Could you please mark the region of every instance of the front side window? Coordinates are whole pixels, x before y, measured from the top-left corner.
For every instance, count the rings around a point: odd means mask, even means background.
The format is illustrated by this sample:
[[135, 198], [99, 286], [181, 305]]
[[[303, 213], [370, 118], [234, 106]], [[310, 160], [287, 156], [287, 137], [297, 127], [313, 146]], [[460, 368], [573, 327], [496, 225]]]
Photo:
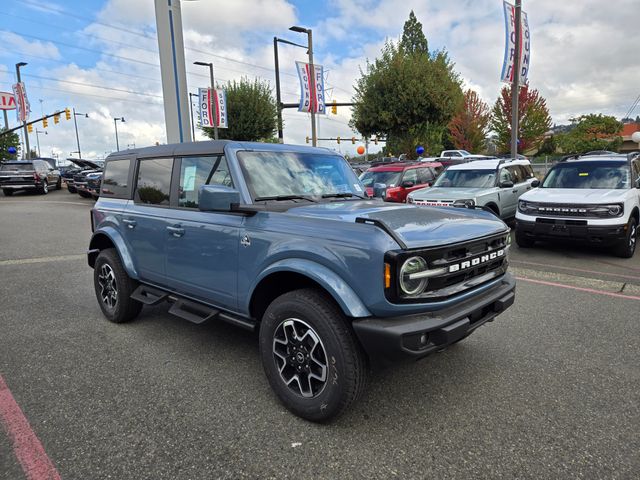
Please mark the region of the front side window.
[[558, 164], [552, 168], [544, 180], [542, 187], [547, 188], [603, 189], [626, 189], [630, 188], [630, 170], [627, 161], [586, 161], [582, 162], [563, 162]]
[[201, 185], [221, 185], [233, 188], [233, 184], [225, 156], [207, 156], [205, 157], [183, 157], [181, 163], [178, 201], [180, 207], [189, 208], [198, 208], [198, 192]]
[[145, 159], [140, 161], [136, 189], [135, 200], [140, 203], [159, 205], [169, 205], [170, 199], [170, 189], [173, 164], [173, 158], [161, 158], [157, 159]]
[[506, 182], [513, 182], [514, 184], [512, 177], [510, 173], [506, 168], [501, 168], [500, 171], [499, 176], [499, 180], [500, 184], [502, 184]]
[[367, 171], [360, 176], [360, 180], [364, 186], [372, 188], [375, 183], [379, 183], [384, 184], [391, 187], [394, 187], [399, 184], [401, 173], [400, 171]]
[[306, 198], [314, 201], [323, 197], [342, 196], [362, 197], [364, 193], [360, 182], [347, 162], [341, 156], [330, 154], [273, 151], [267, 152], [246, 151], [238, 153], [238, 158], [248, 186], [254, 200], [284, 199], [282, 197]]
[[102, 189], [101, 193], [103, 196], [107, 196], [123, 198], [129, 198], [129, 178], [130, 160], [111, 160], [106, 164], [106, 168], [102, 180]]
[[496, 172], [492, 169], [462, 170], [453, 170], [449, 169], [444, 171], [438, 178], [434, 184], [435, 187], [452, 187], [475, 188], [489, 188], [495, 186], [495, 178]]
[[403, 179], [403, 182], [412, 182], [414, 185], [418, 183], [418, 180], [417, 169], [413, 169], [405, 171]]
[[522, 183], [524, 180], [521, 170], [519, 166], [508, 166], [510, 167], [506, 167], [509, 172], [511, 175], [512, 181], [516, 184]]

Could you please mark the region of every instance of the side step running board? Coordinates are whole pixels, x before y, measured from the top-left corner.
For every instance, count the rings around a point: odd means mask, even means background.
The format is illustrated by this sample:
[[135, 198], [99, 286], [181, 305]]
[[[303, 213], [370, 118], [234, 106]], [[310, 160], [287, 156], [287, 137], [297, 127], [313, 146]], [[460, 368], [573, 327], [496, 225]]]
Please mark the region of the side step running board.
[[153, 287], [145, 285], [141, 285], [131, 294], [131, 298], [145, 305], [155, 305], [162, 301], [167, 299], [167, 293]]
[[196, 324], [202, 323], [218, 315], [220, 312], [216, 309], [184, 299], [178, 299], [173, 304], [169, 310], [169, 313], [189, 321]]

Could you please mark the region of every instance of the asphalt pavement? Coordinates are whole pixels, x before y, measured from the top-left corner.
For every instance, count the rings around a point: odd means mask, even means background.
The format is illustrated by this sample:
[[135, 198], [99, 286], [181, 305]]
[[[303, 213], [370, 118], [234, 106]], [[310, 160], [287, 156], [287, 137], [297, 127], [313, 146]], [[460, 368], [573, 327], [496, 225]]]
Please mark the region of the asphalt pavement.
[[[89, 211], [93, 202], [62, 190], [45, 196], [27, 195], [0, 198], [0, 374], [61, 479], [346, 478], [532, 478], [638, 478], [640, 470], [640, 251], [632, 260], [619, 259], [602, 250], [563, 245], [545, 245], [525, 250], [512, 247], [511, 264], [518, 279], [516, 303], [512, 308], [456, 346], [421, 361], [373, 373], [363, 400], [330, 425], [315, 425], [293, 416], [276, 401], [262, 372], [256, 336], [223, 323], [191, 324], [168, 314], [166, 304], [145, 309], [137, 321], [119, 326], [104, 320], [93, 293], [92, 273], [84, 257], [90, 235]], [[0, 428], [0, 480], [27, 478], [16, 450], [16, 441]]]

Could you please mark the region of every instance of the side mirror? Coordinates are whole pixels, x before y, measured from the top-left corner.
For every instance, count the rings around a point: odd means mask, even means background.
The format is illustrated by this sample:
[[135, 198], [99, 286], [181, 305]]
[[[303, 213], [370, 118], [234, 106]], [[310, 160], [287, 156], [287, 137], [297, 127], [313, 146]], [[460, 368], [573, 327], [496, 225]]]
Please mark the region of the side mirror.
[[515, 184], [511, 181], [504, 181], [506, 182], [502, 182], [500, 185], [501, 188], [512, 188], [514, 185]]
[[540, 186], [540, 181], [537, 179], [536, 179], [531, 182], [531, 187], [536, 188]]
[[640, 178], [638, 178], [635, 182], [635, 188], [639, 188], [640, 190]]
[[217, 185], [204, 185], [200, 187], [198, 194], [198, 205], [200, 211], [210, 211], [227, 212], [231, 211], [232, 205], [240, 203], [240, 192], [229, 187]]
[[383, 183], [374, 183], [373, 188], [373, 198], [377, 197], [384, 198], [386, 193], [387, 185]]
[[401, 185], [404, 188], [410, 188], [414, 186], [414, 182], [410, 181], [406, 180], [408, 181], [403, 181]]

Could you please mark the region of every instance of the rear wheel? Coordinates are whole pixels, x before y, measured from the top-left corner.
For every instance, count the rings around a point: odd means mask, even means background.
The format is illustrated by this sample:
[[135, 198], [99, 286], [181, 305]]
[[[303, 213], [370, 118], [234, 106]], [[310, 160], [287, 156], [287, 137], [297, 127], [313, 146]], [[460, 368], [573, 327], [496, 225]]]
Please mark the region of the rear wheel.
[[120, 323], [132, 320], [140, 313], [142, 307], [141, 303], [132, 299], [131, 295], [137, 287], [137, 282], [129, 277], [121, 262], [120, 258], [115, 249], [111, 248], [100, 251], [94, 266], [94, 287], [97, 300], [103, 313], [111, 322]]
[[13, 190], [9, 189], [3, 189], [3, 194], [6, 196], [12, 196], [14, 192]]
[[57, 182], [56, 183], [56, 189], [59, 190], [62, 188], [62, 182], [61, 177], [59, 177]]
[[628, 223], [627, 228], [627, 234], [625, 239], [621, 241], [617, 248], [615, 252], [617, 256], [624, 258], [629, 258], [633, 257], [635, 250], [637, 242], [638, 232], [638, 225], [635, 217], [631, 217]]
[[283, 294], [271, 303], [263, 316], [260, 329], [260, 352], [265, 373], [272, 388], [285, 407], [300, 417], [317, 422], [326, 421], [341, 414], [358, 399], [364, 388], [367, 375], [365, 357], [342, 312], [329, 297], [316, 289], [302, 289]]

